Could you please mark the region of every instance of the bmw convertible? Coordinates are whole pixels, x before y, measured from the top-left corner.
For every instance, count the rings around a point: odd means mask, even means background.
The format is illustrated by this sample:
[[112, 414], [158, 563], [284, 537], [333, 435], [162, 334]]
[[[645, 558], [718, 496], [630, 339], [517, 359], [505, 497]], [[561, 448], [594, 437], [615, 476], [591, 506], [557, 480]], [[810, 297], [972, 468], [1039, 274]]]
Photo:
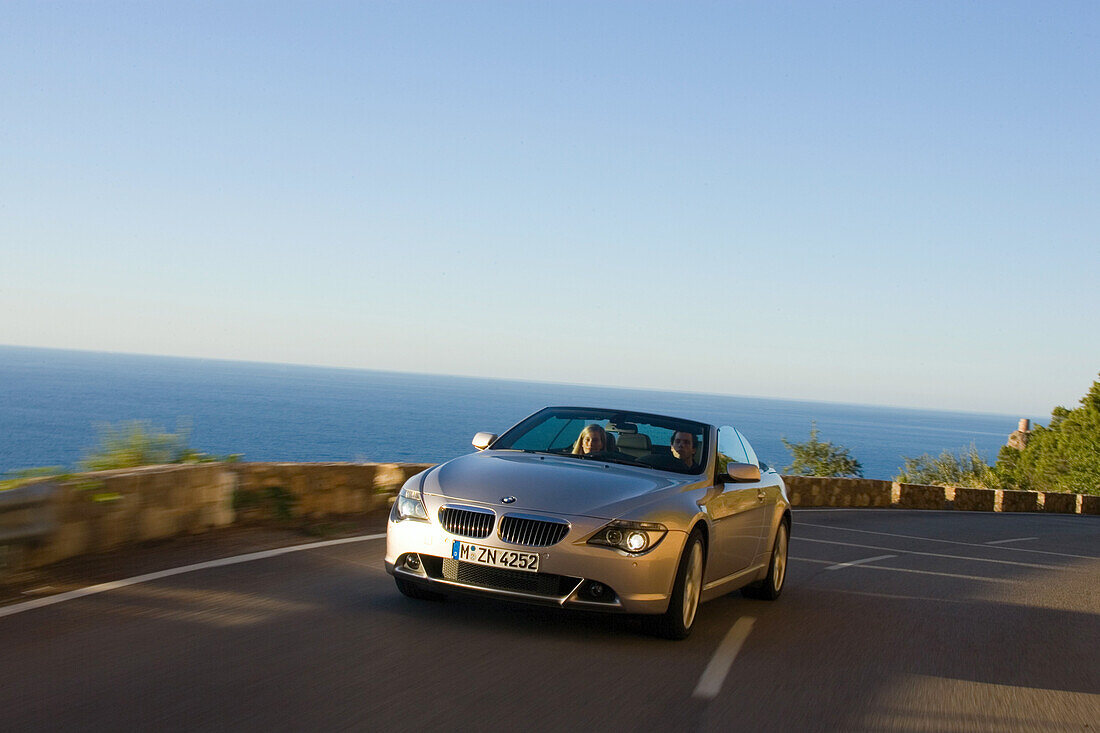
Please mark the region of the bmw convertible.
[[758, 459], [745, 436], [735, 428], [640, 412], [582, 407], [548, 407], [526, 418], [501, 435], [478, 433], [472, 441], [478, 451], [440, 464], [409, 479], [400, 490], [389, 516], [385, 564], [401, 593], [416, 599], [438, 599], [450, 593], [472, 593], [523, 602], [642, 615], [655, 634], [676, 640], [689, 636], [700, 603], [738, 589], [749, 598], [776, 599], [784, 586], [791, 511], [782, 477]]

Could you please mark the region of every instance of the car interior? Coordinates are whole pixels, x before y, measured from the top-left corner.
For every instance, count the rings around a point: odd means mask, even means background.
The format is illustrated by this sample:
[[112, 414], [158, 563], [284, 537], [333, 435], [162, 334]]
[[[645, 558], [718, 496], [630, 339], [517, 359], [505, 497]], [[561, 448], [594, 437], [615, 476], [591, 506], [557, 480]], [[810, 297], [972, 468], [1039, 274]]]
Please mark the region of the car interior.
[[701, 469], [706, 462], [705, 436], [701, 426], [691, 423], [661, 419], [650, 422], [631, 420], [632, 415], [622, 414], [599, 417], [593, 414], [571, 413], [563, 407], [562, 413], [550, 415], [542, 421], [536, 421], [512, 441], [505, 439], [500, 447], [551, 452], [559, 454], [570, 454], [587, 425], [599, 425], [605, 432], [607, 445], [606, 450], [646, 465], [667, 470], [681, 471], [682, 467], [669, 449], [674, 432], [688, 432], [694, 435], [696, 447], [695, 463]]

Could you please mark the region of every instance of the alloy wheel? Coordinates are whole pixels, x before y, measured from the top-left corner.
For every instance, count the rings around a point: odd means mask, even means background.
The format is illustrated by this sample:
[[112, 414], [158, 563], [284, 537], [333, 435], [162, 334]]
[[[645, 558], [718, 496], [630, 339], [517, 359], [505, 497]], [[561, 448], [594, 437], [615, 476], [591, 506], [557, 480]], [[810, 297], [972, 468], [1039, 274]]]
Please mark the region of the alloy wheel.
[[683, 624], [685, 628], [691, 628], [697, 609], [701, 593], [702, 577], [702, 551], [700, 542], [695, 542], [691, 549], [684, 582], [683, 601]]
[[785, 579], [785, 575], [787, 548], [787, 531], [785, 525], [780, 524], [780, 533], [777, 539], [774, 560], [774, 586], [776, 591], [781, 590]]

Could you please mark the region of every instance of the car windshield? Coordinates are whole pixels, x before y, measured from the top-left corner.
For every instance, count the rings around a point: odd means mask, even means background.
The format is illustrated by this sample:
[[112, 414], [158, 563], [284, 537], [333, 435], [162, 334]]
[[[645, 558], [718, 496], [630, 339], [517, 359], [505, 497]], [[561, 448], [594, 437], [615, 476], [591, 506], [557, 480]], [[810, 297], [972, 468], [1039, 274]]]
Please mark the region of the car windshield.
[[551, 407], [534, 414], [498, 438], [491, 446], [494, 450], [505, 449], [558, 455], [581, 459], [597, 460], [689, 474], [699, 474], [705, 468], [709, 433], [706, 425], [691, 421], [642, 413], [592, 408]]

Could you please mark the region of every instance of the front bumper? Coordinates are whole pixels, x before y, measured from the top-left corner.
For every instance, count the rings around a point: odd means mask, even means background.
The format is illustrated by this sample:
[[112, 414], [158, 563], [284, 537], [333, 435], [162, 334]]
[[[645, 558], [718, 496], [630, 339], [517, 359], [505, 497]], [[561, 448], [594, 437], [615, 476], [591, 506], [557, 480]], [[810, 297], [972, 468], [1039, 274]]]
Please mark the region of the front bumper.
[[[670, 531], [655, 548], [643, 555], [635, 556], [613, 548], [586, 544], [586, 539], [605, 525], [607, 521], [583, 517], [570, 517], [571, 530], [562, 541], [550, 547], [534, 548], [507, 544], [494, 535], [477, 539], [452, 535], [437, 524], [412, 520], [387, 523], [386, 571], [395, 576], [436, 591], [473, 593], [544, 605], [641, 614], [658, 614], [666, 611], [679, 558], [686, 536], [684, 532]], [[539, 572], [508, 571], [451, 560], [451, 547], [455, 540], [504, 549], [540, 552]], [[605, 587], [611, 592], [594, 593], [594, 583]]]

